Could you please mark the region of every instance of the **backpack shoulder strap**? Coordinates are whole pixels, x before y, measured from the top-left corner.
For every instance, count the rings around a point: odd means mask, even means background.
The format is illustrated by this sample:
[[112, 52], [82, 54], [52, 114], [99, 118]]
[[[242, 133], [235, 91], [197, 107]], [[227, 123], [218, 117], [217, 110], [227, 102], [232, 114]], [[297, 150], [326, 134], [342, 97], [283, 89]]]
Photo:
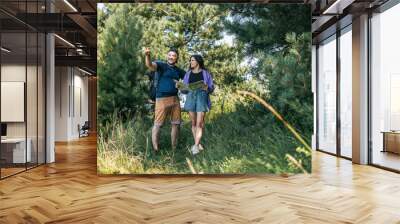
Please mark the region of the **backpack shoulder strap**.
[[154, 87], [157, 88], [159, 83], [160, 75], [161, 74], [157, 71], [155, 71], [154, 74]]

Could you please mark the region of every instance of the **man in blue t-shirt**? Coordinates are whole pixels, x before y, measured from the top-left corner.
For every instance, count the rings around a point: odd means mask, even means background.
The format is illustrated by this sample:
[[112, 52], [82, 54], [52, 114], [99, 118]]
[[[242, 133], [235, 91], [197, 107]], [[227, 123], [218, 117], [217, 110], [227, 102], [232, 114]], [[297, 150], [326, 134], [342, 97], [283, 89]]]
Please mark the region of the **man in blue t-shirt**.
[[168, 115], [171, 117], [171, 144], [174, 149], [177, 143], [177, 139], [179, 132], [179, 126], [181, 122], [181, 111], [179, 99], [177, 95], [178, 91], [176, 87], [176, 82], [183, 78], [186, 72], [176, 66], [179, 55], [177, 50], [173, 49], [169, 49], [167, 56], [167, 62], [159, 61], [152, 62], [150, 56], [150, 49], [145, 47], [145, 65], [152, 71], [157, 71], [159, 76], [156, 91], [155, 116], [153, 129], [152, 130], [152, 142], [154, 150], [158, 152], [158, 146], [160, 129]]

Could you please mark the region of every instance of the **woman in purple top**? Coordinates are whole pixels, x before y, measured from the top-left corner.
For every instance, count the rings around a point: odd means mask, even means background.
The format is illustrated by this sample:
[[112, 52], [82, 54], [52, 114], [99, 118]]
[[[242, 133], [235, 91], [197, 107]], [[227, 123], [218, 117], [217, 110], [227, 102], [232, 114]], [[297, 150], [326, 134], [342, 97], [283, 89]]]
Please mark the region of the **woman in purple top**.
[[201, 150], [203, 150], [203, 147], [200, 143], [202, 137], [204, 125], [204, 119], [206, 114], [211, 108], [211, 103], [209, 95], [211, 93], [214, 91], [214, 87], [212, 75], [209, 71], [205, 69], [203, 57], [199, 55], [192, 55], [190, 58], [190, 64], [189, 69], [186, 73], [183, 81], [186, 85], [194, 82], [203, 81], [205, 85], [203, 88], [188, 91], [184, 107], [185, 110], [189, 112], [191, 120], [192, 126], [192, 132], [194, 139], [195, 144], [192, 146], [191, 150], [193, 154], [197, 154]]

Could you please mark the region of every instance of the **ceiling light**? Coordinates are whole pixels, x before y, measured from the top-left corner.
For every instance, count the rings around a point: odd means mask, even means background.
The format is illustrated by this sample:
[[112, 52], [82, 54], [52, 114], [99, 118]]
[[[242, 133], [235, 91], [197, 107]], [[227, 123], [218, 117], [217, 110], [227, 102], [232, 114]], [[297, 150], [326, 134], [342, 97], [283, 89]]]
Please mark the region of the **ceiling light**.
[[355, 0], [337, 0], [327, 8], [322, 14], [339, 14], [343, 13], [343, 9], [347, 8], [348, 6], [352, 4]]
[[70, 42], [60, 36], [56, 34], [54, 34], [56, 37], [65, 43], [73, 48], [75, 48], [75, 45], [74, 45]]
[[73, 11], [78, 12], [78, 11], [68, 0], [64, 0], [64, 1]]
[[75, 50], [77, 51], [76, 52], [80, 55], [83, 55], [84, 51], [83, 53], [83, 49], [79, 48]]
[[78, 69], [82, 72], [91, 76], [92, 74], [87, 71], [82, 69], [78, 67]]
[[7, 53], [10, 53], [12, 51], [6, 48], [2, 47], [1, 46], [1, 51], [3, 51]]

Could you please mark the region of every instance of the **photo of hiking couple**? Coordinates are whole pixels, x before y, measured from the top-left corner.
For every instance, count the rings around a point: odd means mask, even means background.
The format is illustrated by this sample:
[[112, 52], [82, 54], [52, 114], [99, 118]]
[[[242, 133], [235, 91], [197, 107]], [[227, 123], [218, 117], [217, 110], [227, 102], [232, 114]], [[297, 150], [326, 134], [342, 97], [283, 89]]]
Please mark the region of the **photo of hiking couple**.
[[97, 166], [98, 174], [294, 174], [311, 172], [311, 142], [313, 131], [313, 96], [311, 84], [311, 10], [308, 5], [296, 4], [232, 4], [146, 3], [107, 3], [98, 5], [98, 119]]

